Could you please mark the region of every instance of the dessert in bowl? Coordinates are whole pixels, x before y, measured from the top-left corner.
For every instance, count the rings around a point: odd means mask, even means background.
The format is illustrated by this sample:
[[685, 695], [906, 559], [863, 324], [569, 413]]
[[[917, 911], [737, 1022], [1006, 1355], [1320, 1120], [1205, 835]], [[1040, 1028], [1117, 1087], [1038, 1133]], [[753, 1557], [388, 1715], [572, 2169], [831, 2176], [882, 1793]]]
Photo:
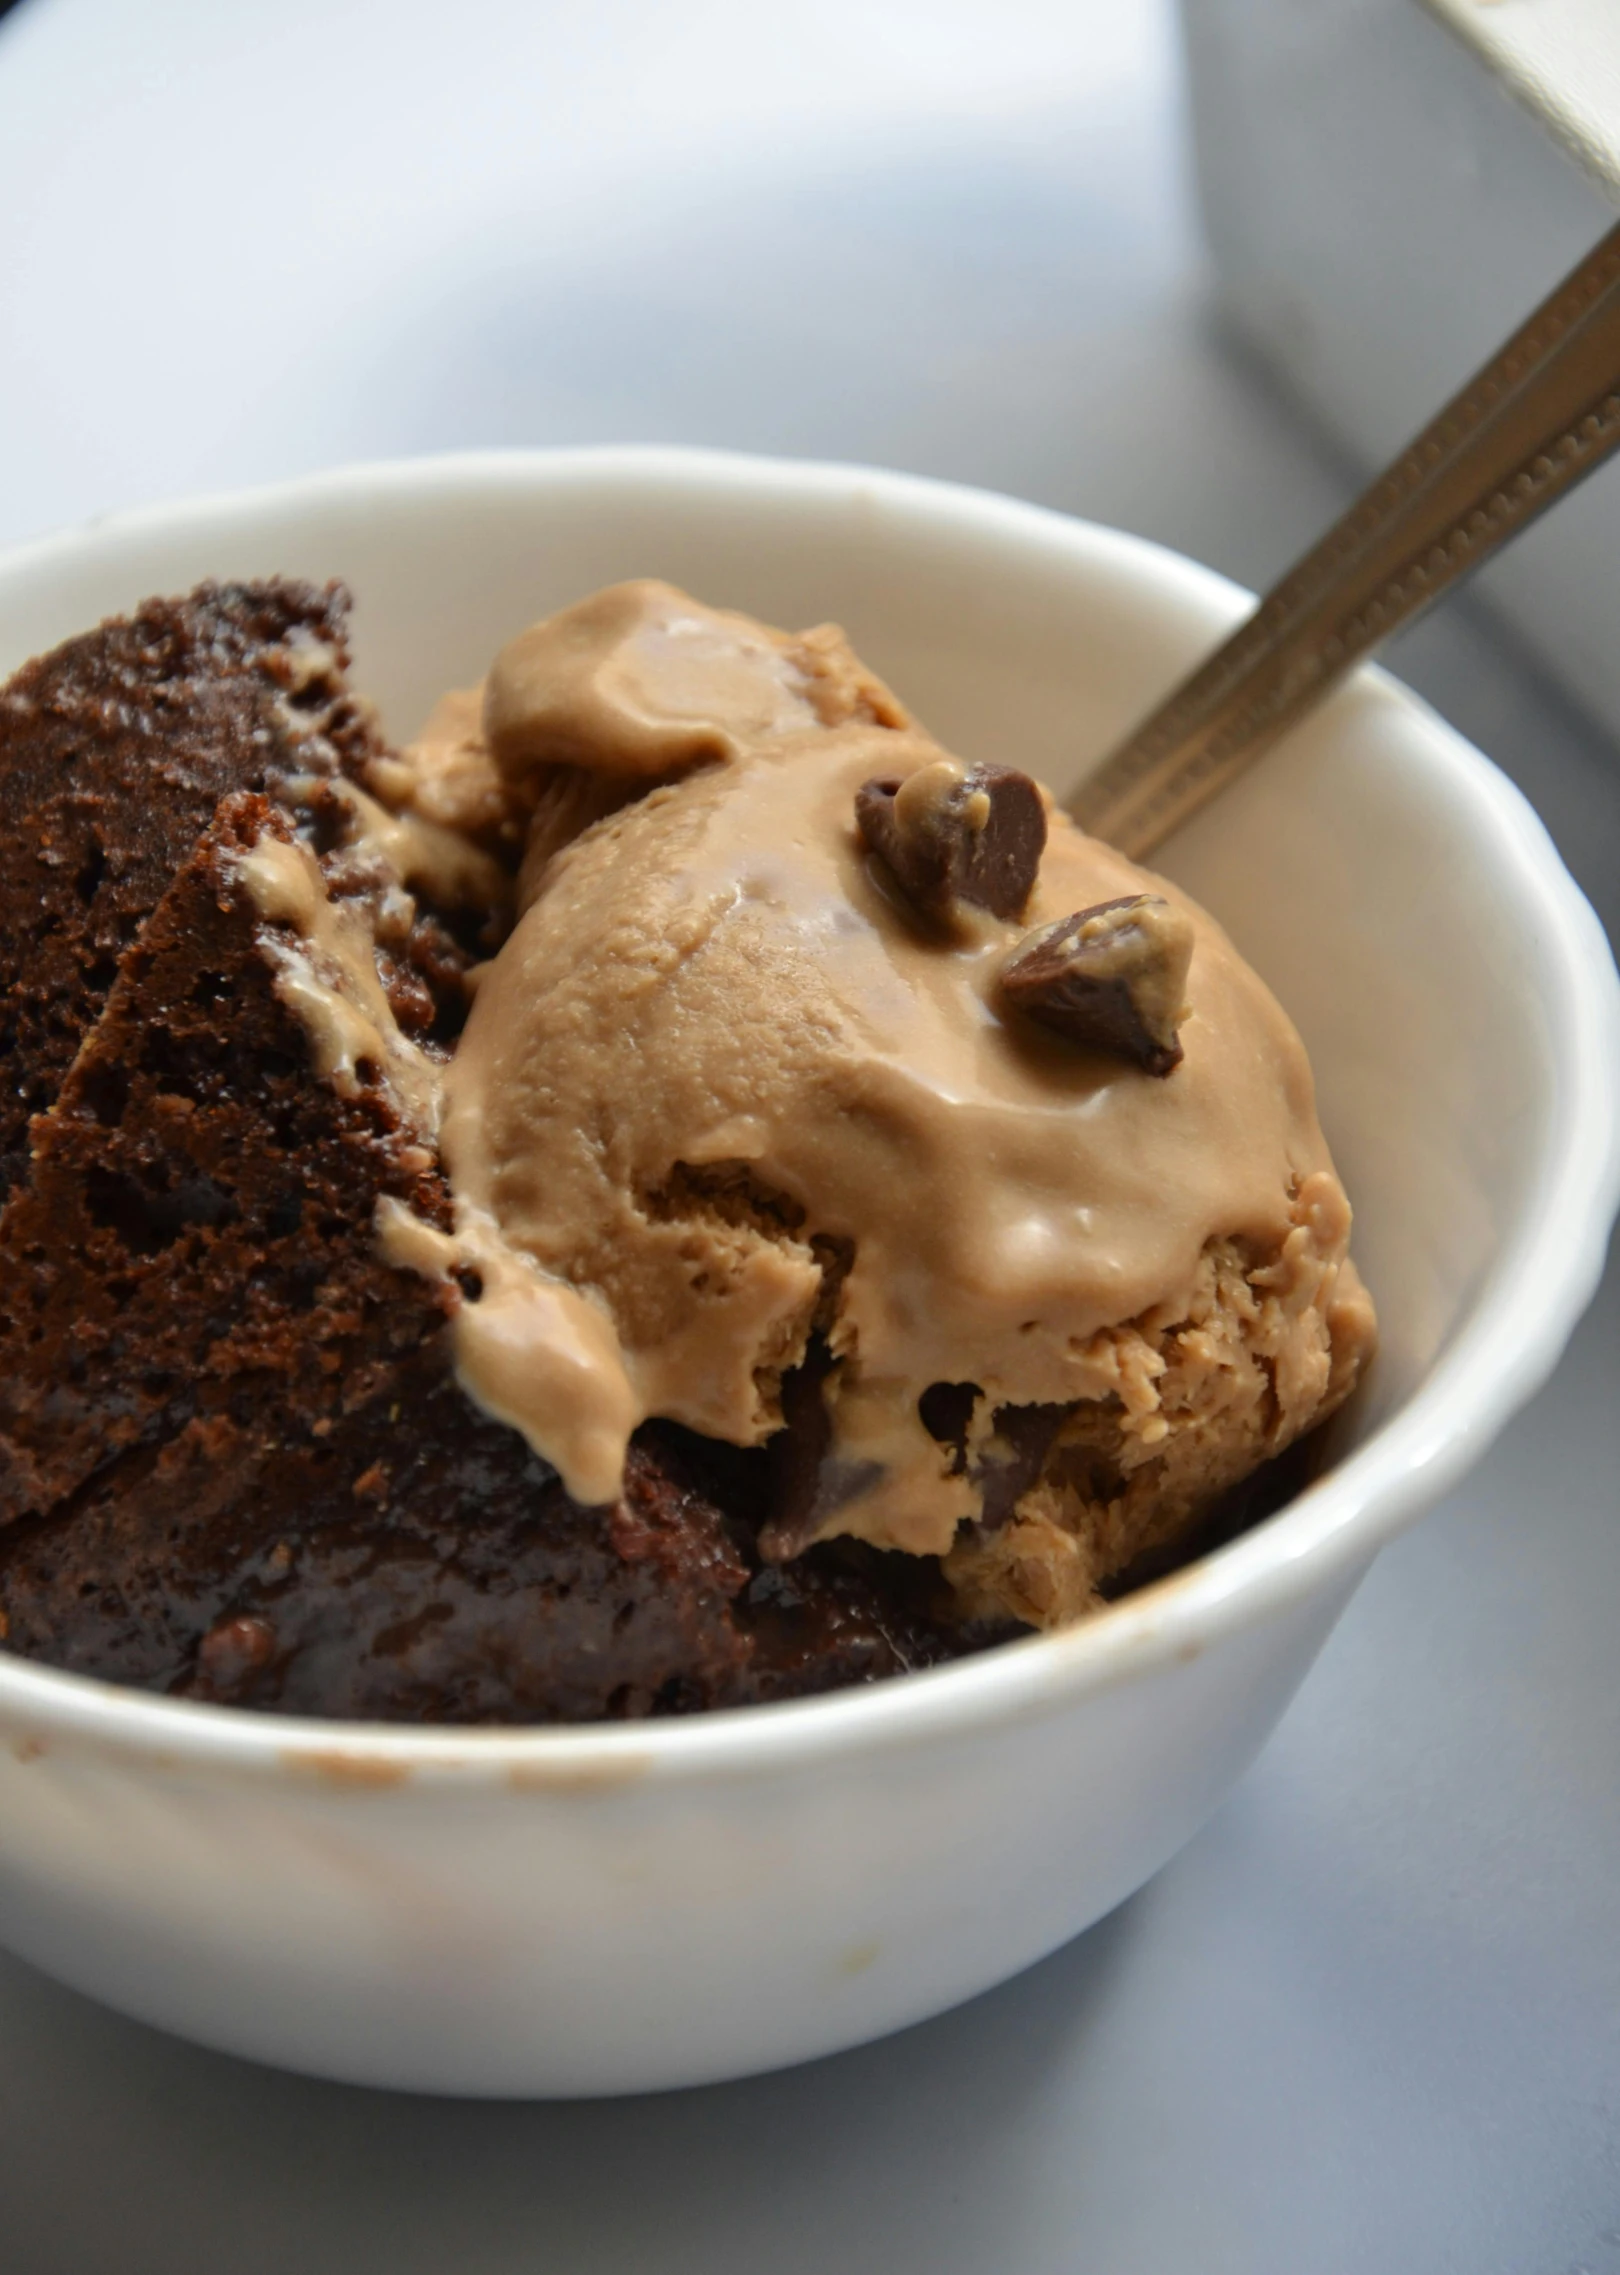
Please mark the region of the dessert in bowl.
[[0, 1145], [0, 1631], [13, 1652], [169, 1695], [329, 1717], [536, 1724], [702, 1712], [879, 1680], [1082, 1616], [1229, 1533], [1289, 1489], [1277, 1464], [1354, 1389], [1374, 1332], [1301, 1043], [1274, 997], [1200, 908], [1074, 827], [1021, 768], [954, 760], [828, 625], [789, 635], [650, 579], [619, 583], [505, 642], [482, 688], [449, 691], [418, 738], [395, 746], [350, 685], [342, 589], [263, 579], [152, 600], [33, 660], [0, 691], [0, 901], [21, 916], [0, 950], [0, 1027], [11, 1039]]
[[[1052, 1947], [1135, 1886], [1207, 1813], [1268, 1728], [1382, 1536], [1443, 1486], [1549, 1366], [1595, 1275], [1612, 1187], [1613, 978], [1596, 927], [1522, 804], [1488, 767], [1389, 685], [1369, 676], [1164, 853], [1165, 871], [1222, 921], [1302, 1030], [1317, 1071], [1324, 1125], [1357, 1206], [1356, 1250], [1382, 1310], [1384, 1350], [1311, 1490], [1237, 1541], [1076, 1625], [859, 1691], [623, 1727], [449, 1730], [257, 1715], [0, 1660], [7, 1807], [0, 1851], [0, 1936], [70, 1980], [199, 2038], [335, 2075], [471, 2091], [604, 2091], [732, 2074], [853, 2042], [970, 1994]], [[1228, 587], [1149, 547], [1003, 502], [890, 477], [661, 453], [579, 453], [380, 468], [109, 526], [18, 555], [0, 577], [5, 668], [150, 595], [214, 579], [342, 576], [357, 595], [355, 680], [407, 734], [443, 688], [476, 680], [497, 642], [595, 586], [653, 573], [780, 624], [841, 620], [860, 651], [964, 760], [1015, 764], [1059, 789], [1241, 604]]]

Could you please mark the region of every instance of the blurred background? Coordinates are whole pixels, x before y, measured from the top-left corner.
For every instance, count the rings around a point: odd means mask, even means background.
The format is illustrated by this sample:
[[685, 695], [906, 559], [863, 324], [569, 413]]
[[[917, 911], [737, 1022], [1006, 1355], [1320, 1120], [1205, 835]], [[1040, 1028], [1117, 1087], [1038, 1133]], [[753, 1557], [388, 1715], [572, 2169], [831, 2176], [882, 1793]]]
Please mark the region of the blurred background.
[[[475, 446], [649, 439], [869, 460], [1001, 488], [1163, 539], [1254, 585], [1267, 582], [1613, 217], [1599, 89], [1620, 44], [1611, 0], [1038, 0], [597, 0], [567, 8], [537, 0], [24, 0], [0, 12], [0, 543], [127, 505], [381, 455]], [[804, 2275], [1069, 2275], [1366, 2275], [1620, 2275], [1620, 1684], [1616, 1678], [1619, 1293], [1613, 1273], [1562, 1374], [1456, 1499], [1380, 1561], [1269, 1751], [1208, 1832], [1116, 1917], [1012, 1986], [890, 2044], [774, 2080], [616, 2107], [496, 2109], [404, 2102], [271, 2076], [161, 2040], [0, 1959], [0, 2263], [9, 2275], [358, 2269]], [[1612, 930], [1620, 914], [1620, 658], [1612, 596], [1620, 523], [1615, 468], [1553, 517], [1491, 587], [1409, 634], [1391, 661], [1528, 789]]]
[[[356, 459], [457, 447], [647, 439], [870, 460], [991, 485], [1162, 537], [1253, 582], [1269, 579], [1326, 510], [1288, 456], [1262, 366], [1349, 468], [1387, 456], [1601, 230], [1620, 196], [1620, 10], [1598, 0], [1310, 0], [980, 0], [685, 0], [525, 6], [520, 0], [280, 0], [23, 0], [6, 11], [0, 51], [0, 543], [110, 508]], [[1490, 575], [1502, 615], [1612, 731], [1620, 732], [1620, 656], [1594, 589], [1620, 543], [1620, 468], [1611, 469]]]
[[348, 458], [488, 444], [650, 439], [884, 460], [1122, 512], [1149, 436], [1087, 431], [1129, 403], [1139, 375], [1178, 363], [1179, 286], [1194, 257], [1173, 95], [1175, 32], [1164, 0], [824, 0], [812, 10], [753, 0], [601, 0], [573, 9], [500, 0], [293, 0], [254, 10], [213, 0], [23, 0], [0, 36], [0, 434], [27, 444], [6, 450], [0, 536], [179, 490], [258, 480]]

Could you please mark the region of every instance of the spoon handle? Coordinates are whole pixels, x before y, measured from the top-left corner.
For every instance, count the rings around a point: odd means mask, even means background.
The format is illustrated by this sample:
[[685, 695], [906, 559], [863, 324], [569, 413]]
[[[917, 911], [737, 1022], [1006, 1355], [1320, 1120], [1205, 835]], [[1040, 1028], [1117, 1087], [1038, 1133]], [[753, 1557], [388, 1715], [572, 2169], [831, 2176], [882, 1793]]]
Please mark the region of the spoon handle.
[[1240, 773], [1378, 643], [1413, 619], [1599, 465], [1620, 442], [1620, 226], [1601, 241], [1311, 550], [1293, 566], [1234, 633], [1082, 783], [1069, 808], [1086, 829], [1139, 859]]

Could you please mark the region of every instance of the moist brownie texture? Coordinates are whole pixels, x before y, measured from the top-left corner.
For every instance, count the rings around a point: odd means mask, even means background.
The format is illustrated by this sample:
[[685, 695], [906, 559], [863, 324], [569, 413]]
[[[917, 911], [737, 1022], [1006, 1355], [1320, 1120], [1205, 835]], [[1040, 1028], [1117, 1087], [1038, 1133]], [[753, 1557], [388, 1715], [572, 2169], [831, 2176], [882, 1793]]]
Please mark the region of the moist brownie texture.
[[226, 792], [257, 788], [298, 766], [299, 727], [320, 714], [327, 743], [352, 763], [371, 738], [364, 713], [341, 689], [343, 604], [337, 591], [278, 583], [204, 589], [185, 601], [157, 600], [28, 664], [0, 694], [0, 732], [7, 826], [0, 838], [0, 1065], [0, 1172], [8, 1185], [26, 1171], [28, 1119], [50, 1106], [128, 951]]
[[[322, 1076], [288, 982], [296, 942], [252, 885], [252, 860], [279, 847], [314, 865], [328, 906], [356, 911], [397, 1030], [432, 1060], [465, 1016], [467, 966], [493, 945], [486, 911], [390, 862], [354, 793], [388, 760], [366, 709], [347, 693], [344, 593], [267, 582], [154, 603], [29, 665], [0, 696], [0, 768], [10, 825], [0, 852], [0, 1149], [9, 1196], [0, 1217], [0, 1641], [58, 1666], [177, 1694], [317, 1714], [451, 1721], [581, 1720], [749, 1703], [883, 1677], [997, 1640], [1008, 1624], [963, 1622], [933, 1561], [831, 1542], [783, 1566], [762, 1558], [758, 1539], [781, 1495], [780, 1456], [735, 1450], [658, 1423], [638, 1431], [617, 1503], [583, 1508], [516, 1431], [481, 1414], [455, 1382], [449, 1346], [454, 1309], [477, 1294], [387, 1263], [374, 1229], [380, 1201], [442, 1228], [451, 1212], [440, 1159], [378, 1053]], [[351, 1027], [365, 1006], [339, 972], [314, 975]]]

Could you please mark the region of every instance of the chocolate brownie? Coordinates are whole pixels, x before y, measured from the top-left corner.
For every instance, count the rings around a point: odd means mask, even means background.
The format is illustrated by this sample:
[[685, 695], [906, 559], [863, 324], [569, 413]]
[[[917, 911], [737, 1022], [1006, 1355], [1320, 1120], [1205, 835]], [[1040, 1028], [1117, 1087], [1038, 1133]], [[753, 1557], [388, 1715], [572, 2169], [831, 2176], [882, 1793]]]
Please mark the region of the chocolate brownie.
[[26, 1169], [28, 1120], [50, 1105], [128, 950], [227, 792], [257, 788], [300, 765], [298, 729], [319, 709], [334, 745], [350, 754], [370, 739], [365, 715], [344, 693], [343, 599], [339, 591], [273, 582], [257, 586], [205, 587], [185, 601], [156, 600], [29, 663], [0, 693], [0, 733], [7, 822], [0, 845], [0, 1059], [8, 1072], [0, 1098], [0, 1181], [8, 1185]]

